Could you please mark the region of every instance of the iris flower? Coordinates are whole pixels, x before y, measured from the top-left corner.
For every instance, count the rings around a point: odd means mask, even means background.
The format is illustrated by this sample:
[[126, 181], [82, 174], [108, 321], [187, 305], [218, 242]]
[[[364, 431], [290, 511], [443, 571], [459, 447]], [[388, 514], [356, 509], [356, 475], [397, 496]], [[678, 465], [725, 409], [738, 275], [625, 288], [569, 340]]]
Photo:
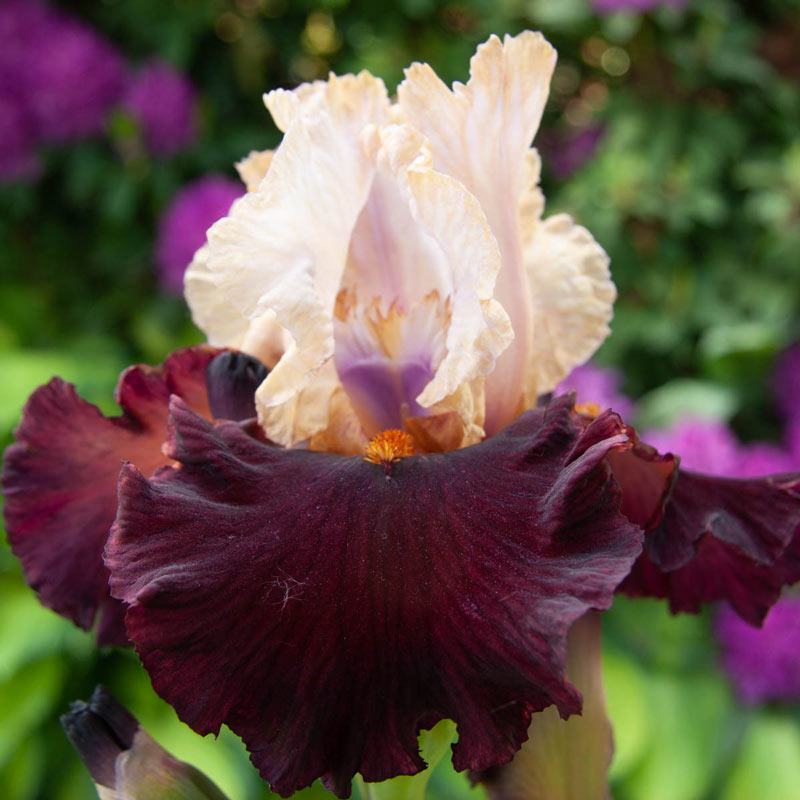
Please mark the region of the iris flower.
[[123, 416], [107, 419], [58, 379], [34, 392], [5, 463], [6, 517], [12, 546], [42, 601], [86, 628], [98, 616], [100, 642], [132, 641], [156, 689], [199, 734], [217, 732], [224, 722], [243, 738], [259, 771], [276, 792], [287, 795], [319, 778], [339, 797], [348, 797], [354, 773], [376, 781], [423, 770], [416, 735], [445, 717], [457, 722], [454, 767], [485, 775], [510, 761], [526, 738], [533, 715], [552, 705], [564, 719], [581, 711], [581, 695], [566, 677], [567, 635], [578, 619], [609, 606], [616, 591], [666, 597], [675, 611], [696, 611], [702, 603], [724, 598], [748, 621], [758, 624], [785, 584], [799, 578], [794, 535], [800, 524], [800, 475], [736, 481], [680, 471], [678, 458], [647, 447], [617, 414], [548, 395], [572, 368], [587, 360], [607, 335], [615, 295], [606, 255], [589, 233], [564, 214], [544, 218], [538, 155], [530, 146], [544, 108], [556, 53], [541, 35], [528, 32], [483, 43], [472, 60], [470, 81], [448, 88], [426, 64], [411, 65], [393, 103], [380, 80], [365, 72], [269, 93], [264, 101], [285, 137], [275, 153], [254, 153], [238, 166], [249, 190], [211, 230], [186, 275], [187, 300], [210, 345], [176, 352], [161, 368], [134, 367], [122, 376], [118, 394]]

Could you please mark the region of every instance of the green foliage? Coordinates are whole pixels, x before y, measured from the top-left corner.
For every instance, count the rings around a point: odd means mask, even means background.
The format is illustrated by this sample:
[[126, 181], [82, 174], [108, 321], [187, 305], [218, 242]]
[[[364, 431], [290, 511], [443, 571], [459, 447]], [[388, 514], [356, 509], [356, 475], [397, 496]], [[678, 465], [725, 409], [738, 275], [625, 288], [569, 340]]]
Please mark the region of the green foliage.
[[[264, 90], [345, 71], [371, 69], [393, 89], [411, 60], [430, 61], [445, 80], [464, 80], [475, 45], [489, 35], [540, 27], [560, 51], [560, 61], [543, 127], [558, 136], [597, 123], [606, 131], [595, 154], [567, 180], [556, 178], [543, 151], [548, 212], [569, 211], [607, 247], [620, 294], [612, 335], [598, 359], [623, 369], [628, 393], [642, 398], [641, 422], [663, 425], [687, 411], [730, 419], [744, 440], [778, 435], [765, 381], [777, 353], [800, 334], [798, 258], [800, 251], [800, 2], [695, 1], [683, 9], [664, 6], [644, 16], [620, 12], [602, 19], [594, 15], [587, 0], [412, 0], [383, 4], [360, 0], [76, 0], [61, 4], [109, 36], [133, 64], [158, 55], [188, 72], [200, 93], [200, 136], [190, 149], [168, 160], [151, 159], [135, 146], [141, 132], [122, 112], [111, 116], [106, 137], [47, 150], [42, 177], [35, 183], [0, 186], [0, 437], [7, 441], [28, 392], [55, 373], [76, 383], [83, 394], [108, 412], [117, 371], [133, 361], [159, 362], [175, 346], [201, 340], [180, 300], [160, 294], [151, 258], [157, 220], [179, 186], [213, 170], [233, 176], [232, 163], [250, 150], [272, 147], [280, 140], [259, 99]], [[797, 796], [800, 733], [787, 711], [742, 713], [719, 677], [708, 619], [669, 617], [660, 604], [622, 602], [607, 617], [609, 695], [619, 743], [613, 773], [615, 797], [674, 800], [788, 798]], [[225, 730], [218, 740], [196, 737], [157, 696], [132, 654], [95, 653], [91, 639], [37, 604], [7, 550], [0, 552], [0, 796], [16, 800], [88, 800], [95, 792], [56, 724], [58, 715], [101, 680], [134, 710], [155, 738], [181, 758], [202, 767], [233, 799], [269, 798], [237, 738]], [[482, 796], [453, 771], [445, 754], [430, 781], [428, 796], [441, 800]], [[296, 796], [308, 800], [331, 796], [317, 785]]]

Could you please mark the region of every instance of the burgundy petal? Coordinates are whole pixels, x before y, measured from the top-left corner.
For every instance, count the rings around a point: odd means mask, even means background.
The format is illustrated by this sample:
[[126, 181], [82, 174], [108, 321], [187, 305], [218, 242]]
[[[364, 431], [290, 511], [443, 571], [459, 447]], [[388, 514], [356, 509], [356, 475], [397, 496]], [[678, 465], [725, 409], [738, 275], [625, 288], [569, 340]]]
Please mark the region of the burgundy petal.
[[627, 517], [646, 531], [652, 530], [662, 519], [666, 502], [671, 492], [678, 473], [678, 461], [672, 454], [662, 455], [654, 448], [640, 441], [634, 428], [628, 425], [625, 430], [633, 444], [629, 449], [612, 451], [609, 455], [608, 459], [614, 475], [622, 490], [621, 512]]
[[793, 536], [800, 526], [800, 473], [742, 480], [708, 476], [681, 470], [660, 525], [646, 536], [644, 553], [620, 589], [633, 596], [668, 597], [672, 612], [697, 612], [703, 603], [726, 599], [746, 621], [758, 625], [778, 596], [783, 584], [798, 579]]
[[109, 418], [78, 396], [73, 386], [57, 378], [36, 390], [27, 401], [16, 435], [18, 442], [7, 449], [4, 462], [5, 517], [11, 547], [22, 563], [27, 582], [38, 592], [41, 602], [87, 630], [96, 618], [98, 644], [126, 644], [123, 604], [108, 595], [108, 573], [102, 562], [102, 551], [116, 513], [116, 483], [123, 460], [133, 461], [147, 475], [169, 461], [160, 450], [166, 434], [169, 394], [178, 394], [200, 413], [209, 415], [205, 368], [219, 351], [205, 346], [176, 350], [161, 367], [134, 366], [122, 373], [115, 396], [124, 414]]
[[454, 749], [455, 768], [481, 770], [509, 760], [525, 738], [531, 713], [554, 703], [564, 717], [581, 709], [579, 694], [565, 679], [565, 638], [571, 623], [590, 608], [608, 608], [615, 588], [641, 550], [641, 531], [618, 513], [619, 491], [604, 458], [611, 449], [628, 446], [619, 417], [608, 412], [585, 429], [567, 398], [558, 398], [547, 408], [530, 411], [498, 435], [473, 447], [447, 453], [410, 456], [385, 468], [359, 458], [263, 445], [229, 422], [212, 427], [176, 399], [169, 454], [183, 464], [146, 480], [134, 467], [126, 467], [120, 479], [120, 510], [106, 549], [113, 593], [131, 605], [125, 622], [157, 692], [174, 705], [180, 717], [200, 733], [216, 732], [224, 722], [243, 737], [260, 772], [284, 797], [320, 776], [339, 797], [347, 797], [356, 770], [369, 782], [417, 772], [424, 766], [417, 749], [417, 733], [445, 716], [459, 723], [459, 740]]

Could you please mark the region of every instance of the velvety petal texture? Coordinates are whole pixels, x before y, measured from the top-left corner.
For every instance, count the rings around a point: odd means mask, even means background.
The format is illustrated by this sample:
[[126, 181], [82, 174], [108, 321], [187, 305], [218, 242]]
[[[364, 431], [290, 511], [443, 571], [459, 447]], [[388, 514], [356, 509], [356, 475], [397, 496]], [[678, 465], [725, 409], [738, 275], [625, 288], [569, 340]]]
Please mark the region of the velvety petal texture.
[[603, 682], [600, 613], [590, 612], [573, 624], [568, 637], [568, 677], [581, 692], [583, 703], [581, 715], [561, 720], [553, 707], [533, 716], [528, 740], [509, 763], [473, 777], [483, 785], [490, 800], [610, 800], [607, 775], [614, 749], [611, 725], [607, 715]]
[[644, 595], [668, 598], [672, 612], [698, 612], [702, 603], [726, 599], [744, 620], [758, 626], [779, 595], [782, 586], [799, 579], [795, 540], [800, 529], [800, 472], [757, 479], [725, 479], [681, 470], [661, 522], [645, 539], [645, 552], [621, 587], [623, 592], [636, 596]]
[[[117, 508], [117, 480], [123, 461], [132, 461], [147, 475], [170, 461], [162, 452], [170, 395], [176, 394], [203, 416], [211, 417], [208, 398], [207, 370], [221, 351], [205, 346], [177, 350], [160, 367], [134, 366], [122, 373], [115, 395], [123, 414], [109, 418], [79, 396], [73, 386], [56, 377], [35, 391], [27, 402], [16, 435], [18, 442], [6, 450], [2, 482], [5, 496], [4, 511], [10, 546], [22, 563], [27, 582], [38, 592], [41, 602], [87, 630], [96, 620], [98, 644], [124, 644], [127, 640], [123, 625], [124, 607], [108, 594], [108, 573], [100, 558]], [[241, 353], [232, 392], [236, 399], [224, 400], [232, 393], [220, 387], [232, 385], [231, 369], [211, 375], [216, 403], [229, 413], [217, 412], [219, 417], [232, 417], [234, 408], [249, 417], [254, 415], [252, 378], [249, 384]]]
[[126, 627], [157, 690], [198, 733], [216, 732], [224, 722], [244, 738], [254, 762], [275, 791], [287, 795], [321, 777], [338, 796], [347, 797], [356, 771], [370, 782], [422, 770], [416, 735], [443, 717], [455, 720], [460, 731], [453, 758], [456, 768], [480, 770], [509, 760], [525, 738], [531, 714], [553, 703], [564, 717], [581, 709], [579, 694], [565, 679], [566, 636], [571, 624], [588, 609], [604, 609], [641, 549], [641, 532], [618, 512], [620, 493], [604, 458], [610, 451], [630, 446], [619, 418], [607, 413], [586, 427], [566, 398], [526, 413], [500, 434], [474, 446], [443, 454], [414, 455], [382, 465], [361, 458], [261, 445], [233, 424], [211, 425], [175, 399], [169, 453], [181, 468], [160, 470], [149, 482], [134, 467], [126, 467], [120, 482], [120, 510], [106, 550], [113, 594], [130, 604]]
[[662, 520], [665, 507], [671, 495], [678, 472], [679, 459], [671, 454], [662, 455], [654, 448], [640, 440], [633, 426], [626, 426], [626, 431], [632, 444], [630, 449], [609, 453], [608, 460], [615, 478], [618, 482], [622, 491], [621, 511], [629, 520], [648, 532], [654, 529]]

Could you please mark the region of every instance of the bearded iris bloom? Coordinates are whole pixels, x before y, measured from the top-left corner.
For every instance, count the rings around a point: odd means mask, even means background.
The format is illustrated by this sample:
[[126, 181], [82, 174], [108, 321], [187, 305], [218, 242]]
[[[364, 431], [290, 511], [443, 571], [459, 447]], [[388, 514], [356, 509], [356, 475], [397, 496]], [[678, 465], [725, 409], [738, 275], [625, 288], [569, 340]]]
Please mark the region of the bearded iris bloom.
[[392, 103], [381, 81], [365, 72], [268, 94], [265, 101], [285, 139], [274, 153], [254, 153], [238, 166], [249, 190], [213, 228], [186, 275], [187, 299], [211, 346], [177, 352], [160, 369], [133, 368], [120, 379], [121, 418], [105, 419], [58, 380], [34, 392], [5, 465], [6, 514], [12, 546], [43, 601], [87, 628], [99, 612], [101, 642], [130, 638], [158, 691], [198, 733], [216, 732], [224, 722], [243, 738], [258, 769], [276, 792], [287, 795], [319, 778], [340, 797], [348, 796], [354, 773], [375, 782], [422, 770], [416, 735], [445, 717], [457, 722], [454, 767], [482, 773], [511, 761], [536, 714], [552, 705], [563, 718], [581, 711], [581, 695], [566, 677], [567, 634], [577, 620], [611, 604], [615, 591], [666, 597], [675, 611], [696, 611], [702, 603], [725, 598], [746, 620], [758, 624], [785, 584], [799, 578], [795, 533], [800, 525], [800, 475], [733, 481], [681, 471], [678, 458], [646, 446], [619, 416], [548, 395], [572, 368], [588, 359], [607, 335], [615, 293], [603, 249], [565, 214], [544, 219], [537, 153], [529, 148], [544, 107], [556, 53], [538, 33], [482, 44], [472, 61], [470, 81], [449, 89], [427, 65], [413, 64]]

